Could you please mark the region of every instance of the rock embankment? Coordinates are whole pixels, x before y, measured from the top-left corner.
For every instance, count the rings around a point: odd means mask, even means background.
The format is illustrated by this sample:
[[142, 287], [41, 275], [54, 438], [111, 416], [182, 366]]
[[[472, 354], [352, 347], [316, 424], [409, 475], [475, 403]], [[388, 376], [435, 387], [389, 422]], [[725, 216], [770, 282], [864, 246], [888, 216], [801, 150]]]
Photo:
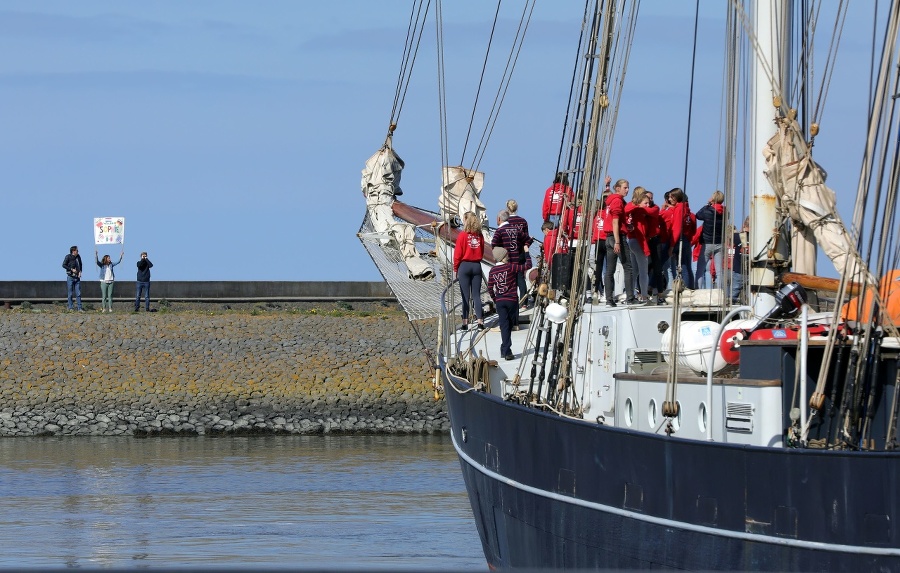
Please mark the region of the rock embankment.
[[450, 426], [443, 401], [434, 401], [432, 378], [421, 344], [402, 311], [377, 305], [368, 310], [339, 305], [328, 308], [299, 304], [288, 307], [258, 305], [242, 309], [211, 305], [193, 305], [147, 313], [68, 312], [54, 304], [0, 311], [0, 436], [253, 433], [404, 432], [408, 433], [448, 431]]

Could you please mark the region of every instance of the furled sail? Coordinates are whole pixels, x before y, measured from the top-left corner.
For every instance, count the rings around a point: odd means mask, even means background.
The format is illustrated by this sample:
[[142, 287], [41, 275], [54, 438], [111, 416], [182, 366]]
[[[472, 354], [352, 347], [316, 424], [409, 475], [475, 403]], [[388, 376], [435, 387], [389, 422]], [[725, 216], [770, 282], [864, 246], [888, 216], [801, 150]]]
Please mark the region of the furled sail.
[[384, 146], [367, 160], [362, 173], [361, 188], [365, 197], [370, 221], [375, 233], [385, 235], [381, 243], [394, 242], [402, 257], [410, 278], [420, 280], [429, 280], [435, 276], [432, 267], [421, 258], [415, 246], [415, 229], [413, 225], [395, 220], [391, 207], [396, 196], [402, 194], [399, 184], [402, 170], [405, 164], [392, 148], [390, 136]]
[[792, 255], [794, 272], [816, 275], [814, 244], [818, 244], [833, 263], [838, 273], [843, 274], [853, 268], [847, 266], [847, 261], [853, 251], [851, 240], [837, 212], [834, 192], [825, 185], [826, 173], [812, 159], [807, 148], [798, 153], [794, 140], [800, 132], [796, 119], [782, 118], [777, 121], [777, 132], [767, 143], [763, 150], [766, 163], [766, 175], [781, 203], [792, 219]]
[[474, 212], [483, 225], [487, 222], [486, 207], [480, 200], [479, 196], [484, 184], [484, 173], [478, 171], [468, 170], [460, 166], [449, 167], [445, 166], [443, 172], [442, 192], [439, 201], [440, 212], [444, 220], [451, 221], [456, 217], [460, 222], [466, 212]]

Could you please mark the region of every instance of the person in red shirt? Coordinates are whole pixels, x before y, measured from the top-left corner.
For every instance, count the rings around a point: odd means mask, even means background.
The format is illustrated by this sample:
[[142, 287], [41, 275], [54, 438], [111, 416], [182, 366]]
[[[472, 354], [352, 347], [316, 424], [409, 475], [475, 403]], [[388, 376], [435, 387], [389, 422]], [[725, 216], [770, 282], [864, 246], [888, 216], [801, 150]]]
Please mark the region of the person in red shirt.
[[706, 288], [704, 277], [699, 271], [698, 264], [699, 259], [702, 249], [701, 239], [702, 237], [702, 227], [696, 229], [691, 240], [692, 256], [692, 262], [694, 270], [694, 276], [695, 288], [702, 289]]
[[560, 172], [556, 176], [552, 185], [545, 191], [545, 195], [542, 207], [542, 216], [544, 221], [550, 221], [557, 227], [560, 225], [561, 215], [567, 203], [571, 203], [574, 198], [573, 192], [569, 184], [567, 174]]
[[[655, 290], [657, 297], [661, 296], [666, 287], [659, 256], [660, 226], [661, 228], [660, 210], [659, 206], [654, 203], [654, 197], [652, 191], [646, 191], [645, 196], [647, 200], [647, 205], [645, 206], [646, 216], [646, 235], [649, 248], [649, 287], [651, 291]], [[652, 296], [650, 302], [654, 302]]]
[[559, 233], [560, 229], [556, 228], [552, 222], [547, 221], [542, 224], [541, 229], [544, 233], [543, 252], [543, 257], [545, 264], [546, 272], [549, 272], [553, 255], [557, 252], [564, 253], [568, 252], [568, 240], [560, 240]]
[[671, 242], [670, 232], [671, 220], [670, 222], [671, 208], [673, 203], [670, 197], [671, 191], [664, 193], [664, 200], [659, 212], [659, 231], [658, 258], [660, 265], [661, 282], [659, 286], [659, 293], [665, 292], [669, 281], [674, 275], [669, 256], [669, 249]]
[[567, 209], [565, 215], [566, 220], [563, 226], [563, 232], [569, 237], [572, 247], [576, 245], [575, 241], [579, 240], [579, 235], [582, 224], [583, 212], [582, 208], [580, 205], [575, 209]]
[[669, 250], [670, 257], [677, 257], [673, 263], [673, 267], [680, 265], [682, 279], [686, 288], [695, 289], [694, 277], [692, 269], [692, 250], [691, 241], [696, 230], [696, 222], [688, 204], [686, 196], [679, 187], [671, 191], [670, 198], [672, 202], [671, 214], [669, 218], [672, 224], [669, 228], [671, 239]]
[[481, 224], [474, 212], [466, 212], [464, 216], [464, 229], [457, 237], [454, 249], [454, 263], [453, 267], [459, 281], [462, 300], [462, 324], [459, 330], [468, 330], [470, 304], [474, 306], [474, 311], [479, 329], [484, 329], [483, 318], [483, 310], [480, 295], [482, 279], [481, 261], [484, 255], [484, 238], [482, 234]]
[[622, 264], [624, 272], [624, 284], [627, 304], [636, 304], [637, 301], [634, 296], [630, 250], [626, 241], [625, 216], [625, 203], [624, 198], [627, 194], [629, 189], [629, 181], [620, 178], [616, 183], [607, 201], [605, 227], [607, 232], [606, 245], [606, 265], [604, 281], [606, 300], [607, 306], [615, 307], [614, 276], [617, 261]]
[[601, 199], [597, 201], [597, 212], [594, 218], [592, 232], [592, 240], [595, 250], [594, 287], [593, 303], [599, 302], [601, 294], [604, 293], [604, 286], [603, 279], [606, 256], [606, 241], [607, 233], [604, 225], [606, 200], [611, 192], [607, 189], [603, 194]]
[[648, 230], [648, 218], [646, 208], [649, 203], [645, 189], [639, 186], [635, 188], [630, 202], [625, 205], [626, 225], [628, 236], [627, 240], [632, 259], [632, 267], [637, 274], [639, 292], [638, 301], [647, 302], [650, 293], [649, 278], [649, 260], [650, 250], [647, 238]]

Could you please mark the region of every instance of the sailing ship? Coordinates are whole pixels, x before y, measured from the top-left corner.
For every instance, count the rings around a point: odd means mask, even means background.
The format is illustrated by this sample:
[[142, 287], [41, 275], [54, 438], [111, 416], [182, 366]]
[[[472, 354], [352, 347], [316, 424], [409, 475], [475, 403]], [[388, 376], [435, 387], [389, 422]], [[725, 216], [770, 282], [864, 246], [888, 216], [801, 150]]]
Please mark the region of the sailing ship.
[[[900, 570], [900, 455], [898, 451], [900, 348], [895, 238], [898, 173], [898, 2], [875, 18], [883, 26], [877, 35], [866, 147], [846, 153], [863, 157], [853, 219], [845, 225], [813, 152], [820, 110], [799, 86], [810, 87], [810, 76], [798, 75], [813, 60], [808, 26], [839, 30], [841, 7], [833, 29], [818, 20], [818, 3], [726, 2], [730, 61], [751, 63], [753, 72], [728, 74], [725, 99], [751, 118], [727, 133], [724, 156], [735, 160], [745, 147], [750, 166], [726, 172], [726, 188], [751, 190], [749, 248], [745, 261], [749, 287], [733, 302], [724, 276], [715, 289], [688, 290], [676, 273], [662, 305], [605, 305], [588, 292], [594, 265], [591, 240], [571, 241], [569, 253], [556, 252], [553, 266], [543, 263], [539, 240], [530, 245], [536, 268], [528, 273], [527, 284], [534, 306], [520, 313], [520, 328], [512, 333], [514, 349], [524, 349], [511, 361], [502, 359], [495, 315], [485, 314], [486, 329], [460, 329], [459, 287], [452, 274], [453, 246], [467, 211], [486, 221], [482, 200], [483, 174], [471, 166], [444, 166], [441, 195], [436, 210], [419, 209], [397, 200], [402, 161], [393, 147], [394, 117], [384, 145], [366, 163], [361, 184], [368, 208], [358, 235], [419, 332], [436, 323], [436, 347], [426, 352], [435, 370], [435, 390], [447, 401], [456, 449], [487, 562], [491, 568], [671, 568], [695, 570]], [[572, 181], [573, 197], [565, 206], [592, 221], [608, 165], [629, 48], [634, 40], [637, 3], [587, 1], [572, 108], [581, 119], [567, 123], [571, 148], [564, 169]], [[839, 280], [814, 276], [817, 244], [835, 265]], [[788, 50], [790, 37], [802, 37], [800, 57]], [[482, 262], [485, 275], [495, 263], [488, 250]], [[486, 240], [496, 230], [484, 225]]]

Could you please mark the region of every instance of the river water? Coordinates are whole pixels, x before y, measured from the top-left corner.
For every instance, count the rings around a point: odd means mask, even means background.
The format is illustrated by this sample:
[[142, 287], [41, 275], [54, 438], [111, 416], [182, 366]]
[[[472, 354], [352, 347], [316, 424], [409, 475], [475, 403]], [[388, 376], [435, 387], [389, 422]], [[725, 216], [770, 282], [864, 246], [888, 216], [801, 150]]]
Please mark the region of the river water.
[[117, 438], [9, 438], [0, 441], [0, 568], [51, 568], [74, 567], [154, 568], [429, 569], [487, 571], [455, 453], [448, 436], [316, 436]]

